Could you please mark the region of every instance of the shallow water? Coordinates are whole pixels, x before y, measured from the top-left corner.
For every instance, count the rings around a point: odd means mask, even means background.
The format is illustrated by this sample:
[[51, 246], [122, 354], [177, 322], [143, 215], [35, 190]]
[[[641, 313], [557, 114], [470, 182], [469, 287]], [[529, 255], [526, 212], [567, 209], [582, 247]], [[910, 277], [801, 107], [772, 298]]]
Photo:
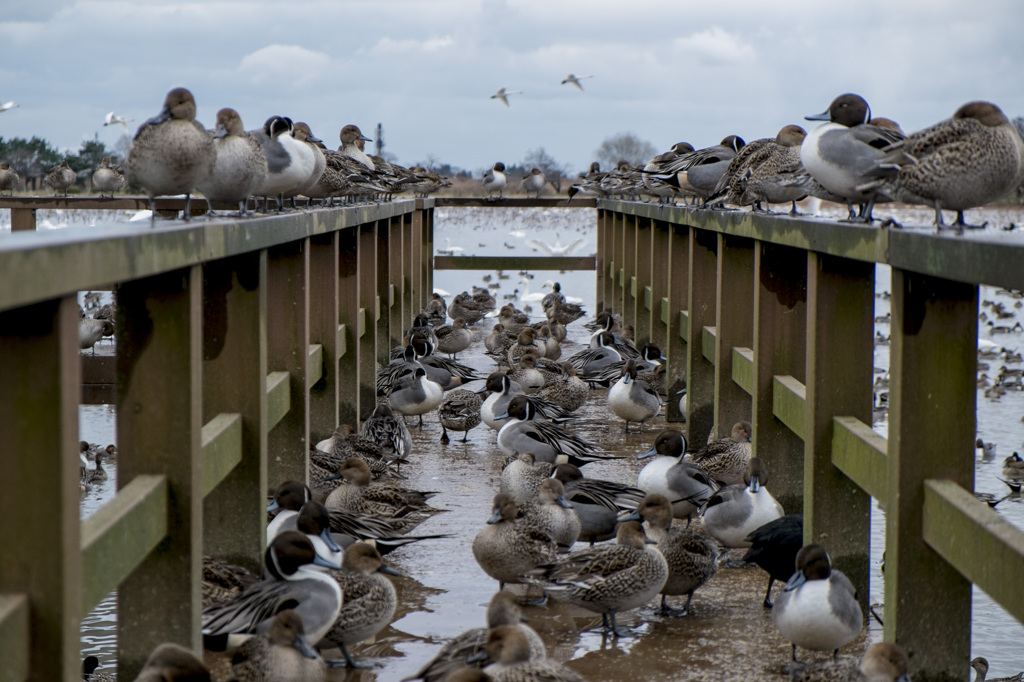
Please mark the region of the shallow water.
[[[352, 648], [353, 655], [376, 666], [366, 671], [332, 670], [331, 680], [396, 680], [412, 674], [436, 653], [442, 642], [468, 628], [483, 626], [486, 604], [498, 586], [477, 567], [470, 550], [471, 539], [487, 520], [500, 473], [501, 456], [495, 446], [495, 433], [483, 424], [469, 433], [469, 443], [439, 444], [440, 430], [435, 417], [428, 416], [423, 432], [413, 429], [414, 461], [404, 469], [409, 487], [441, 491], [430, 503], [449, 511], [431, 517], [413, 532], [420, 534], [449, 533], [452, 538], [418, 543], [390, 554], [386, 559], [408, 577], [394, 579], [400, 602], [393, 623], [372, 641]], [[620, 625], [637, 628], [639, 637], [602, 641], [599, 616], [552, 601], [545, 607], [525, 607], [531, 624], [545, 639], [550, 655], [592, 680], [638, 679], [665, 680], [740, 678], [778, 678], [790, 650], [760, 605], [766, 582], [760, 569], [723, 569], [696, 593], [689, 617], [678, 619], [656, 616], [648, 609], [620, 615]], [[580, 236], [587, 240], [572, 255], [595, 252], [594, 212], [575, 209], [457, 209], [437, 208], [435, 246], [445, 248], [445, 237], [469, 255], [536, 255], [526, 240], [539, 239], [566, 244]], [[1002, 462], [1024, 440], [1024, 393], [1011, 393], [991, 401], [978, 389], [978, 433], [983, 439], [1000, 444], [997, 456], [988, 462], [976, 457], [976, 490], [1003, 495], [1007, 489], [998, 479]], [[1024, 667], [1019, 645], [1024, 627], [975, 589], [972, 652], [989, 658], [992, 677], [1014, 673]], [[499, 303], [515, 289], [538, 292], [547, 278], [559, 281], [567, 294], [582, 298], [589, 312], [594, 310], [594, 272], [538, 273], [524, 283], [516, 272], [501, 280], [493, 272], [437, 271], [434, 285], [454, 295], [490, 274], [502, 285], [495, 293]], [[611, 452], [630, 456], [648, 449], [664, 418], [649, 423], [642, 434], [623, 435], [620, 422], [603, 406], [604, 391], [594, 391], [573, 430]], [[113, 666], [116, 645], [113, 632], [114, 600], [108, 598], [82, 623], [83, 656], [92, 653]], [[95, 443], [114, 442], [116, 418], [112, 406], [80, 407], [82, 438]], [[872, 511], [872, 604], [882, 601], [881, 551], [884, 545], [884, 518], [876, 503]], [[587, 465], [585, 475], [633, 482], [641, 464], [631, 458]], [[83, 519], [114, 494], [117, 464], [110, 464], [111, 481], [94, 489], [83, 501]], [[997, 510], [1012, 523], [1024, 528], [1024, 502], [1018, 497], [1005, 500]], [[476, 346], [459, 359], [487, 374], [494, 364]], [[856, 656], [868, 642], [881, 637], [879, 625], [872, 619], [865, 634], [842, 653]], [[1014, 350], [1023, 346], [1020, 335], [992, 334], [986, 324], [979, 335]], [[1016, 300], [985, 286], [980, 299], [1004, 300], [1011, 309]], [[879, 293], [889, 290], [888, 268], [880, 265], [876, 287]], [[888, 345], [876, 347], [876, 367], [888, 368]], [[570, 326], [570, 338], [581, 342], [586, 336], [580, 321]], [[1021, 222], [1023, 211], [1001, 212], [996, 220]], [[876, 316], [888, 312], [888, 301], [876, 297]], [[884, 413], [873, 425], [883, 435], [887, 429]], [[490, 326], [483, 322], [475, 327], [481, 339]], [[888, 335], [888, 323], [879, 322], [875, 330]], [[996, 372], [1003, 360], [988, 360]], [[576, 350], [566, 343], [563, 358]]]

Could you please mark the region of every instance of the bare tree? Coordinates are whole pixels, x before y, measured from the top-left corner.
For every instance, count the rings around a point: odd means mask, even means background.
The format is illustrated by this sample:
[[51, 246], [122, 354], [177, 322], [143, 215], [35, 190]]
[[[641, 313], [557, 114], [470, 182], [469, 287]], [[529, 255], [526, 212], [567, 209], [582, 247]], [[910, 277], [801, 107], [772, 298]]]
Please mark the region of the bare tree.
[[633, 165], [645, 163], [651, 158], [657, 154], [657, 149], [649, 142], [642, 140], [632, 133], [624, 132], [606, 138], [595, 153], [598, 162], [606, 169], [614, 168], [622, 159]]
[[528, 151], [522, 163], [523, 168], [525, 172], [529, 172], [533, 167], [539, 168], [544, 174], [548, 182], [550, 182], [556, 193], [561, 194], [562, 180], [566, 177], [568, 170], [564, 165], [559, 163], [544, 150], [543, 146], [537, 149]]

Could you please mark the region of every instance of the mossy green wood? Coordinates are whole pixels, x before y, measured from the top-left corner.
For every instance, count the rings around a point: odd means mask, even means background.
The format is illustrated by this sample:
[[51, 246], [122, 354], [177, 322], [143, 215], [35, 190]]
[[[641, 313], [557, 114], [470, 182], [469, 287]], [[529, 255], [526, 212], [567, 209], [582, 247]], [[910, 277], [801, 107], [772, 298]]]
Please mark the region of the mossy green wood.
[[31, 653], [29, 666], [36, 679], [71, 681], [80, 677], [79, 628], [82, 616], [79, 507], [78, 426], [78, 401], [81, 379], [78, 343], [79, 316], [76, 296], [72, 295], [0, 314], [0, 348], [4, 349], [0, 366], [0, 431], [3, 435], [0, 462], [8, 479], [0, 498], [0, 543], [5, 549], [0, 565], [0, 593], [23, 594], [30, 600]]
[[359, 339], [360, 309], [358, 279], [358, 228], [350, 228], [339, 233], [338, 261], [339, 281], [338, 311], [339, 327], [339, 361], [338, 365], [339, 393], [338, 424], [346, 423], [358, 430], [360, 424]]
[[158, 475], [139, 475], [119, 490], [116, 495], [82, 523], [81, 540], [83, 583], [83, 613], [88, 613], [134, 570], [153, 549], [166, 537], [168, 528], [168, 489], [166, 476]]
[[717, 235], [708, 231], [691, 229], [689, 247], [688, 288], [689, 298], [685, 307], [688, 316], [687, 359], [686, 379], [687, 383], [687, 437], [690, 443], [695, 445], [704, 443], [712, 430], [714, 421], [715, 367], [705, 356], [705, 351], [713, 349], [713, 339], [705, 344], [705, 327], [713, 326], [716, 318], [717, 270]]
[[610, 240], [610, 226], [611, 218], [609, 212], [598, 210], [596, 217], [596, 236], [597, 244], [595, 260], [595, 313], [610, 309], [611, 289], [611, 283], [607, 275], [611, 257]]
[[854, 417], [843, 416], [833, 418], [834, 426], [831, 443], [831, 458], [834, 465], [845, 475], [884, 506], [889, 501], [888, 465], [886, 460], [888, 444], [885, 438], [878, 434], [866, 423]]
[[268, 480], [271, 486], [283, 480], [307, 481], [307, 462], [310, 445], [309, 430], [309, 316], [310, 300], [309, 259], [310, 247], [308, 238], [269, 249], [267, 270], [267, 364], [272, 371], [285, 373], [284, 400], [268, 391]]
[[685, 420], [685, 415], [680, 413], [679, 404], [680, 391], [686, 390], [687, 372], [687, 342], [689, 331], [688, 319], [684, 312], [689, 300], [689, 229], [683, 225], [665, 225], [669, 233], [669, 243], [666, 303], [667, 342], [663, 351], [668, 359], [666, 381], [668, 396], [666, 407], [666, 420], [674, 422]]
[[753, 434], [753, 453], [764, 460], [771, 477], [773, 494], [786, 511], [803, 507], [803, 441], [775, 415], [775, 376], [788, 375], [803, 383], [805, 374], [807, 257], [805, 253], [796, 249], [760, 242], [755, 250], [754, 269], [755, 292], [753, 349], [755, 385], [752, 416]]
[[388, 333], [386, 339], [387, 349], [400, 345], [402, 340], [404, 325], [413, 318], [413, 310], [405, 311], [403, 269], [404, 263], [403, 240], [403, 224], [401, 216], [388, 220], [388, 296], [386, 308], [386, 314], [388, 325]]
[[309, 436], [311, 445], [328, 437], [338, 425], [339, 393], [340, 378], [338, 371], [338, 361], [342, 353], [344, 336], [339, 333], [338, 314], [339, 284], [338, 263], [338, 232], [309, 239], [309, 326], [310, 354], [307, 371], [307, 379], [309, 398]]
[[712, 365], [716, 365], [717, 355], [717, 344], [716, 340], [717, 334], [717, 330], [715, 326], [703, 326], [701, 337], [701, 349], [703, 357]]
[[202, 492], [204, 499], [242, 460], [242, 416], [237, 413], [221, 413], [202, 426], [201, 435], [202, 473]]
[[375, 314], [374, 321], [375, 325], [374, 358], [377, 365], [383, 366], [389, 362], [389, 352], [392, 345], [390, 341], [390, 324], [389, 320], [390, 310], [388, 302], [390, 283], [390, 219], [376, 221], [376, 243], [375, 247], [376, 261], [376, 278], [374, 308]]
[[324, 368], [324, 350], [322, 345], [318, 343], [309, 345], [307, 354], [306, 375], [306, 384], [307, 391], [311, 391], [316, 384], [323, 378]]
[[[203, 349], [202, 399], [203, 415], [207, 420], [222, 412], [236, 412], [242, 415], [242, 461], [204, 500], [204, 553], [260, 572], [265, 547], [266, 497], [269, 487], [267, 472], [267, 446], [270, 418], [278, 419], [290, 395], [288, 372], [267, 374], [267, 254], [266, 250], [207, 263], [204, 268]], [[268, 388], [272, 389], [274, 412], [268, 410]]]
[[754, 375], [753, 352], [752, 348], [742, 347], [734, 347], [732, 350], [732, 380], [747, 394], [752, 396], [754, 392], [755, 379]]
[[802, 440], [805, 436], [805, 426], [806, 388], [803, 383], [788, 375], [778, 375], [773, 378], [772, 387], [772, 411], [775, 417], [785, 425], [796, 436]]
[[649, 286], [649, 308], [652, 316], [651, 329], [651, 341], [661, 349], [663, 354], [667, 357], [667, 343], [669, 322], [668, 291], [669, 274], [671, 269], [670, 258], [670, 239], [671, 231], [670, 226], [663, 222], [655, 222], [653, 228], [651, 251], [652, 264]]
[[653, 222], [649, 219], [639, 219], [636, 225], [635, 258], [634, 279], [636, 283], [634, 297], [635, 334], [634, 339], [638, 347], [642, 344], [651, 342], [652, 334], [651, 293], [651, 285], [653, 273], [653, 266], [652, 247], [654, 236]]
[[922, 535], [926, 479], [948, 479], [971, 491], [974, 483], [978, 293], [976, 285], [962, 284], [896, 269], [892, 271], [889, 426], [888, 457], [889, 498], [886, 510], [885, 640], [899, 643], [908, 649], [914, 679], [960, 679], [970, 652], [971, 583], [927, 545]]
[[401, 340], [401, 327], [404, 322], [405, 318], [410, 318], [416, 312], [421, 311], [426, 302], [420, 303], [417, 290], [420, 277], [419, 263], [414, 257], [413, 241], [414, 235], [413, 218], [412, 214], [406, 214], [400, 217], [401, 223], [400, 235], [401, 253], [401, 268], [400, 272], [402, 292], [402, 311], [399, 317], [399, 340]]
[[0, 682], [23, 682], [29, 678], [30, 670], [31, 644], [30, 609], [28, 597], [23, 594], [0, 594], [0, 659], [5, 663], [0, 669]]
[[868, 614], [870, 561], [870, 496], [832, 464], [832, 446], [835, 436], [834, 415], [852, 415], [870, 421], [872, 411], [873, 341], [874, 265], [810, 252], [808, 256], [807, 347], [805, 400], [800, 432], [804, 442], [804, 544], [818, 543], [827, 548], [833, 565], [847, 575], [855, 587], [864, 614]]
[[272, 431], [290, 412], [292, 407], [290, 380], [290, 373], [282, 371], [270, 372], [266, 377], [267, 415], [266, 420], [268, 431]]
[[199, 651], [200, 599], [205, 459], [202, 455], [202, 424], [203, 274], [200, 265], [185, 269], [123, 282], [117, 289], [118, 369], [117, 442], [121, 455], [118, 464], [118, 485], [123, 489], [140, 476], [163, 476], [167, 482], [166, 537], [118, 587], [118, 672], [120, 679], [133, 679], [154, 647], [169, 640]]
[[377, 356], [377, 330], [376, 317], [378, 290], [377, 263], [377, 223], [373, 222], [359, 226], [358, 231], [358, 248], [357, 252], [358, 268], [358, 300], [361, 311], [361, 320], [362, 324], [358, 340], [358, 359], [359, 419], [364, 420], [370, 416], [376, 403], [375, 379]]
[[734, 423], [741, 420], [750, 421], [752, 405], [751, 396], [733, 380], [733, 347], [751, 347], [753, 340], [753, 318], [754, 284], [753, 278], [754, 242], [748, 239], [718, 234], [718, 267], [716, 275], [717, 303], [714, 342], [715, 384], [715, 422], [719, 438], [728, 436]]

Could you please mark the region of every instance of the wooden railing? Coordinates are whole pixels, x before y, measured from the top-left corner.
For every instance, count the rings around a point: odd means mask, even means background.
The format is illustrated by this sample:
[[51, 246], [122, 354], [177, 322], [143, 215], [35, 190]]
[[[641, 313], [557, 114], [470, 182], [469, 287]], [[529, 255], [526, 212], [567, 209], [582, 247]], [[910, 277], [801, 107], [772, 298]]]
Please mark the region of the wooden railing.
[[[868, 594], [870, 497], [876, 498], [886, 510], [884, 637], [908, 647], [914, 679], [959, 679], [970, 657], [971, 583], [978, 585], [1018, 620], [1024, 620], [1024, 535], [973, 495], [979, 284], [1024, 290], [1024, 238], [854, 226], [828, 221], [603, 201], [598, 204], [598, 309], [613, 310], [636, 327], [636, 339], [650, 339], [668, 349], [670, 394], [686, 383], [688, 394], [687, 435], [691, 444], [702, 444], [716, 425], [720, 437], [740, 418], [752, 421], [754, 452], [766, 460], [774, 493], [787, 510], [804, 510], [805, 541], [825, 545], [834, 564], [851, 578], [864, 605]], [[889, 426], [888, 440], [872, 432], [874, 264], [892, 266]], [[670, 401], [670, 418], [679, 418], [675, 401]]]
[[[432, 290], [433, 201], [419, 200], [246, 219], [101, 226], [0, 236], [0, 467], [8, 477], [0, 498], [0, 543], [5, 549], [0, 571], [0, 680], [80, 680], [79, 627], [83, 615], [117, 586], [119, 676], [132, 680], [154, 646], [168, 640], [200, 648], [201, 555], [211, 554], [257, 569], [263, 554], [268, 481], [307, 477], [308, 444], [329, 436], [341, 421], [355, 425], [373, 409], [375, 362], [384, 361]], [[78, 342], [78, 291], [113, 287], [117, 294], [117, 346], [112, 375], [115, 387], [98, 391], [117, 405], [118, 493], [82, 524], [78, 517], [78, 414], [83, 368]], [[103, 374], [89, 358], [85, 365]]]

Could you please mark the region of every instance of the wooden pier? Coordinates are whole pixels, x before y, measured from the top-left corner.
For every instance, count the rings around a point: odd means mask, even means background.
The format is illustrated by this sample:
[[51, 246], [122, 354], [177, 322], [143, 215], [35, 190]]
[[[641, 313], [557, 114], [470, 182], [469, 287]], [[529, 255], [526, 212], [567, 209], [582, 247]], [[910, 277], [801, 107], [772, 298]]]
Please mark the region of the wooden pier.
[[[433, 213], [436, 206], [595, 206], [595, 201], [437, 199], [308, 211], [247, 219], [102, 226], [0, 236], [0, 465], [10, 478], [0, 499], [0, 542], [9, 549], [0, 569], [0, 680], [79, 680], [79, 622], [113, 587], [118, 587], [119, 677], [132, 680], [151, 648], [168, 639], [199, 649], [201, 557], [206, 553], [256, 568], [263, 552], [267, 482], [307, 476], [306, 450], [342, 422], [356, 425], [374, 406], [374, 373], [432, 291], [432, 268], [493, 268], [495, 260], [433, 256]], [[826, 221], [603, 200], [596, 203], [597, 257], [561, 259], [554, 267], [596, 270], [597, 308], [620, 313], [641, 342], [649, 339], [667, 350], [670, 394], [685, 384], [689, 398], [685, 427], [691, 445], [743, 418], [752, 421], [754, 448], [773, 472], [772, 489], [786, 509], [804, 509], [806, 542], [820, 542], [867, 599], [870, 497], [886, 507], [885, 637], [908, 647], [914, 680], [959, 679], [969, 654], [972, 582], [1024, 622], [1024, 535], [973, 496], [978, 284], [1024, 289], [1024, 240], [856, 226]], [[118, 495], [85, 522], [78, 522], [78, 403], [116, 403], [118, 447], [133, 454], [119, 464]], [[892, 326], [888, 441], [871, 431], [874, 271], [879, 262], [892, 266]], [[77, 292], [115, 288], [118, 305], [116, 358], [79, 354]], [[1, 198], [0, 208], [31, 210], [54, 206], [40, 199]], [[68, 208], [123, 208], [92, 197]], [[673, 399], [669, 419], [680, 419]]]

